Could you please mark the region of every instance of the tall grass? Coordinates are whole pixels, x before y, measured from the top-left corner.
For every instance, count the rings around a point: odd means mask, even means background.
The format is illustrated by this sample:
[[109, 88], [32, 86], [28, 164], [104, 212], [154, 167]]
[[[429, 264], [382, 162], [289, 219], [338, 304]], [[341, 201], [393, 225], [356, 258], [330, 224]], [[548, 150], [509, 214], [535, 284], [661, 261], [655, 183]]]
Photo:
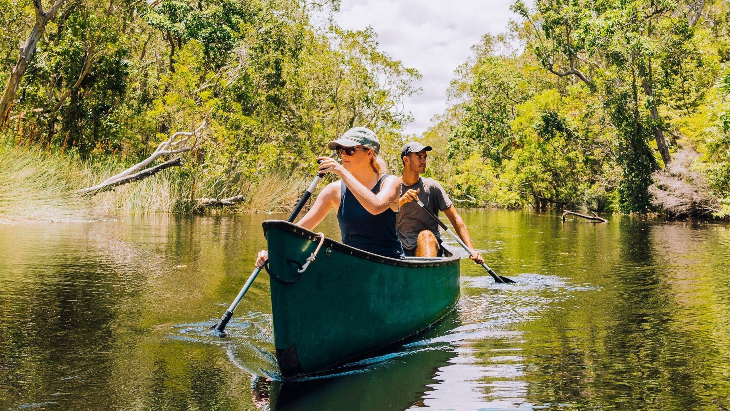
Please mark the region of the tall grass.
[[82, 200], [72, 194], [78, 182], [78, 170], [73, 161], [62, 160], [38, 150], [22, 148], [10, 148], [0, 145], [0, 169], [2, 173], [0, 180], [0, 221], [46, 220], [76, 218], [81, 217], [83, 213]]
[[96, 184], [128, 167], [112, 159], [104, 159], [86, 162], [73, 155], [47, 152], [35, 149], [10, 147], [0, 144], [0, 168], [5, 176], [0, 179], [0, 222], [29, 221], [52, 221], [92, 219], [102, 214], [127, 213], [175, 213], [188, 214], [196, 212], [282, 212], [290, 210], [308, 187], [309, 179], [304, 176], [293, 176], [281, 173], [271, 173], [253, 181], [245, 181], [228, 190], [233, 195], [242, 194], [246, 199], [234, 207], [204, 209], [198, 206], [196, 198], [214, 196], [205, 189], [212, 185], [203, 173], [193, 168], [175, 168], [166, 170], [146, 179], [117, 187], [112, 190], [91, 196], [79, 196], [76, 191]]
[[308, 187], [311, 182], [307, 180], [304, 176], [296, 176], [286, 175], [282, 173], [276, 173], [263, 176], [259, 181], [250, 184], [242, 189], [242, 194], [246, 197], [245, 201], [241, 203], [239, 207], [242, 211], [249, 212], [283, 212], [291, 210], [296, 204]]

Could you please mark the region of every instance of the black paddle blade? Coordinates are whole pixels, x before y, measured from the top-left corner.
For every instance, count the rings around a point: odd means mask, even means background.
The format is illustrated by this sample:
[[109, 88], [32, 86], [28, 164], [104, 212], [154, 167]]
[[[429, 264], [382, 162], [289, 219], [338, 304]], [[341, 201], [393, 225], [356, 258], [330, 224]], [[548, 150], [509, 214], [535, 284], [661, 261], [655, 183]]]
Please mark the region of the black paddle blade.
[[225, 328], [232, 316], [232, 312], [230, 310], [226, 310], [226, 311], [219, 322], [209, 328], [215, 332], [218, 336], [222, 338], [229, 334], [225, 331]]
[[482, 265], [494, 279], [497, 283], [513, 284], [517, 282], [514, 281], [506, 277], [500, 276], [490, 268], [483, 263], [482, 264]]

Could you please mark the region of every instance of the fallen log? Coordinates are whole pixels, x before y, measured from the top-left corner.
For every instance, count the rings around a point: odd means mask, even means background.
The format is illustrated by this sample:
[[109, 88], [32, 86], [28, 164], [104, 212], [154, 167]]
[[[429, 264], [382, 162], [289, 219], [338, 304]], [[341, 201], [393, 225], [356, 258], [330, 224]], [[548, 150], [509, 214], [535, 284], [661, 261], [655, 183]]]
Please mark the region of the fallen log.
[[606, 223], [609, 221], [607, 220], [602, 218], [593, 213], [592, 212], [593, 216], [590, 216], [566, 210], [563, 214], [562, 217], [562, 221], [565, 222], [566, 220], [566, 215], [573, 215], [586, 219], [593, 221], [596, 221]]
[[144, 179], [168, 168], [182, 165], [182, 160], [179, 156], [153, 167], [146, 169], [134, 174], [110, 182], [106, 182], [98, 185], [77, 191], [78, 194], [85, 195], [93, 195], [103, 191], [107, 191], [117, 186]]
[[241, 202], [245, 201], [245, 196], [241, 195], [237, 195], [229, 198], [220, 199], [214, 198], [200, 198], [196, 200], [199, 206], [204, 207], [231, 206]]

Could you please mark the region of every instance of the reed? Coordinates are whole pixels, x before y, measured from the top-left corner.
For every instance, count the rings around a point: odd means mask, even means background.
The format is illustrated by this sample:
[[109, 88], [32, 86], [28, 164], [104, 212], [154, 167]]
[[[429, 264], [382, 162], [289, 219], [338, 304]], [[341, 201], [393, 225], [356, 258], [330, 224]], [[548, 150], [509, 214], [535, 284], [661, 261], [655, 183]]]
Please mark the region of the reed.
[[258, 181], [252, 182], [241, 188], [241, 193], [247, 198], [239, 207], [240, 210], [246, 212], [286, 212], [291, 210], [296, 204], [306, 190], [310, 182], [303, 176], [298, 176], [286, 175], [282, 173], [272, 173], [261, 177]]
[[3, 177], [0, 181], [0, 220], [7, 222], [34, 220], [59, 220], [84, 218], [83, 201], [72, 194], [79, 182], [78, 163], [67, 158], [59, 158], [39, 150], [24, 148], [11, 148], [0, 145], [0, 170], [3, 170]]
[[194, 169], [186, 168], [169, 169], [144, 180], [117, 187], [112, 190], [91, 196], [76, 195], [77, 190], [94, 185], [127, 167], [112, 158], [84, 161], [71, 154], [52, 153], [35, 149], [11, 147], [0, 145], [0, 169], [4, 170], [5, 177], [0, 180], [0, 222], [83, 220], [93, 219], [100, 215], [120, 213], [176, 213], [180, 214], [234, 212], [254, 213], [259, 212], [285, 212], [291, 210], [309, 184], [309, 178], [274, 172], [260, 176], [257, 180], [246, 180], [229, 189], [230, 196], [242, 194], [246, 199], [234, 207], [207, 209], [199, 208], [196, 197], [214, 197], [205, 187], [213, 187], [213, 182], [204, 174]]

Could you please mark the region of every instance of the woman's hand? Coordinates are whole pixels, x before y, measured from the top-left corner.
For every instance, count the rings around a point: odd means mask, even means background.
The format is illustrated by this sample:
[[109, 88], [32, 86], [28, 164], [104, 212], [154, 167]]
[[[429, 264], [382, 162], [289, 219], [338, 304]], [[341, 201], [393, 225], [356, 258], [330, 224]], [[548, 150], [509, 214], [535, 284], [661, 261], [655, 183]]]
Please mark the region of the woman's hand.
[[266, 263], [268, 260], [268, 251], [266, 250], [261, 250], [257, 255], [257, 260], [256, 258], [255, 266], [258, 268], [263, 268]]
[[345, 169], [341, 164], [334, 159], [329, 157], [318, 157], [317, 160], [319, 163], [319, 173], [330, 172], [339, 176], [342, 177], [342, 173]]

